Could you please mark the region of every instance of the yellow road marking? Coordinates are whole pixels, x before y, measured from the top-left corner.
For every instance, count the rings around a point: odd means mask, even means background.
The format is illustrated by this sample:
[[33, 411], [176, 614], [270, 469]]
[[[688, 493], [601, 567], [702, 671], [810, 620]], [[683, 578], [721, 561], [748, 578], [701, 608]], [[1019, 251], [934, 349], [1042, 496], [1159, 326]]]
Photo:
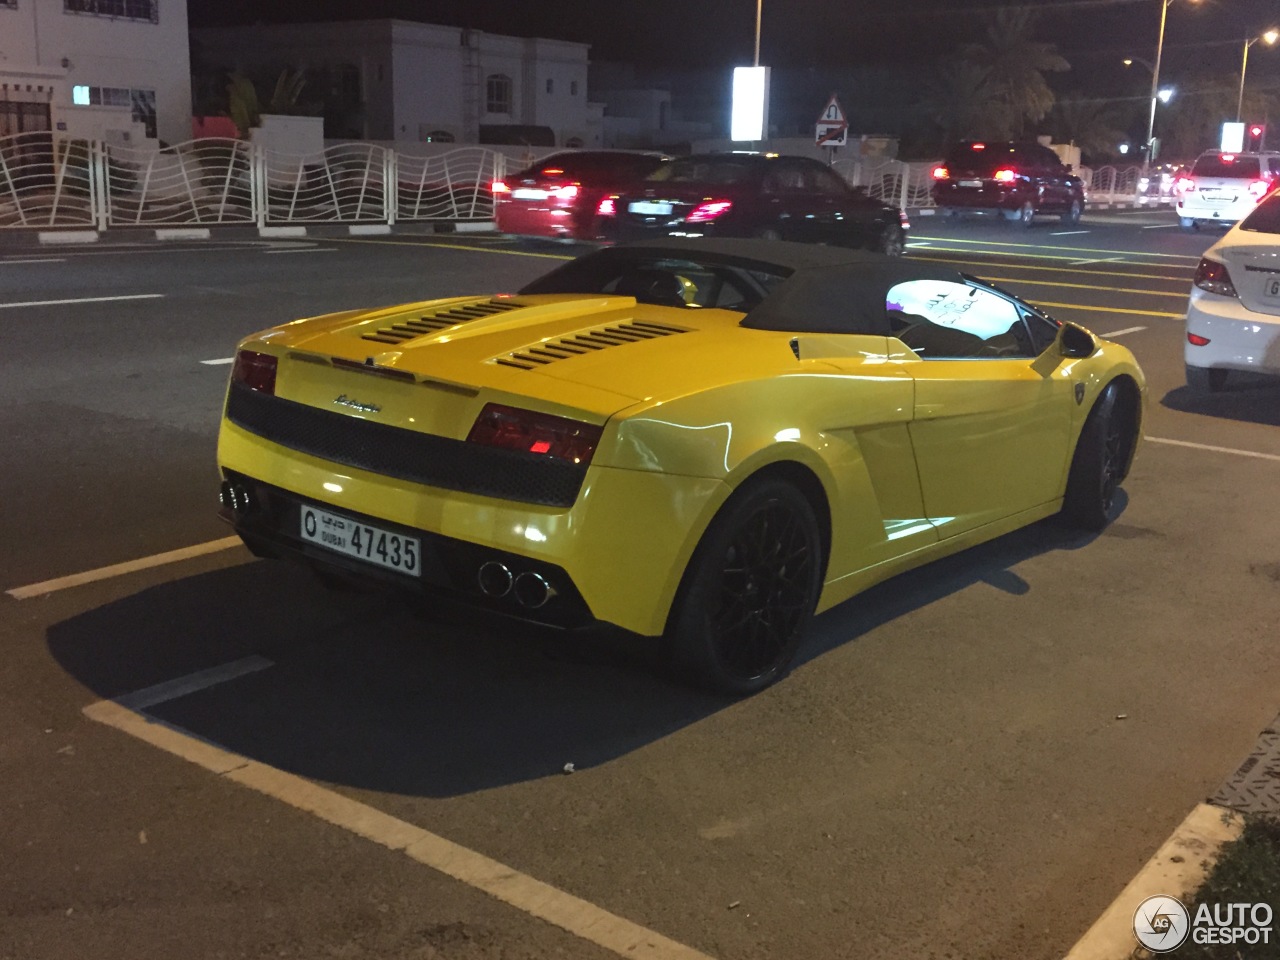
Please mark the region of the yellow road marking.
[[1032, 303], [1037, 307], [1080, 310], [1097, 312], [1114, 313], [1181, 319], [1185, 317], [1185, 313], [1175, 313], [1102, 306], [1073, 304], [1067, 303], [1056, 303], [1033, 299]]
[[1142, 253], [1137, 251], [1079, 247], [1063, 245], [1020, 243], [923, 236], [913, 234], [911, 239], [926, 240], [934, 242], [966, 244], [984, 244], [1000, 247], [1012, 247], [1024, 249], [1047, 249], [1072, 251], [1076, 253], [1091, 253], [1114, 254], [1129, 256], [1148, 256], [1154, 258], [1179, 259], [1199, 261], [1200, 255], [1190, 255], [1155, 253]]
[[[1075, 274], [1083, 274], [1096, 277], [1123, 277], [1137, 279], [1167, 280], [1172, 282], [1187, 283], [1188, 277], [1112, 271], [1087, 270], [1080, 268], [1008, 263], [991, 264], [985, 261], [947, 257], [949, 258], [921, 256], [911, 253], [908, 257], [913, 260], [923, 260], [942, 263], [962, 263], [993, 267], [1033, 270], [1047, 272], [1063, 272]], [[1013, 254], [1001, 254], [1008, 257]]]
[[994, 282], [1061, 287], [1096, 290], [1109, 292], [1171, 297], [1183, 299], [1188, 298], [1188, 291], [1171, 292], [1131, 288], [1119, 288], [1096, 284], [1085, 284], [1056, 281], [1045, 281], [1020, 278], [990, 277], [982, 278]]

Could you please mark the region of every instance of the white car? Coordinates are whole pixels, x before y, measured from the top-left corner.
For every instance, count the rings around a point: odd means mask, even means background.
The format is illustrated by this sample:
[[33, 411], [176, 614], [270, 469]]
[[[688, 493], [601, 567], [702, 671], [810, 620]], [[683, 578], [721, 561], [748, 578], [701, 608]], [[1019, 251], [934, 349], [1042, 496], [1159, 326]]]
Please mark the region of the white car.
[[1197, 390], [1221, 390], [1230, 370], [1248, 371], [1280, 377], [1280, 190], [1275, 190], [1253, 208], [1252, 212], [1206, 251], [1197, 268], [1187, 310], [1185, 356], [1187, 384]]
[[1176, 210], [1184, 230], [1196, 230], [1203, 224], [1227, 225], [1237, 222], [1252, 211], [1261, 199], [1280, 182], [1280, 153], [1230, 153], [1210, 150], [1197, 158], [1189, 172], [1178, 178], [1175, 187], [1177, 195]]

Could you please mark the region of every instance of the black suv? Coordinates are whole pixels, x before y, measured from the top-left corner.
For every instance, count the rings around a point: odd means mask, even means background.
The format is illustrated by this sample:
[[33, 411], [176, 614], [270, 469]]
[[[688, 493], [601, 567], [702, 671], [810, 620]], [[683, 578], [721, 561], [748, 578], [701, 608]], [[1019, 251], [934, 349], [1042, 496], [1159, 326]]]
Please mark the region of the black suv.
[[738, 153], [691, 155], [665, 163], [614, 200], [609, 211], [614, 221], [606, 236], [620, 241], [656, 236], [752, 237], [828, 244], [875, 250], [894, 256], [903, 252], [908, 224], [904, 215], [896, 208], [864, 195], [819, 161], [804, 157]]
[[1063, 223], [1074, 224], [1079, 221], [1085, 205], [1084, 183], [1047, 147], [1035, 142], [998, 141], [963, 141], [951, 149], [943, 163], [933, 169], [932, 195], [941, 215], [955, 215], [961, 212], [996, 213], [1027, 227], [1039, 213], [1057, 214]]

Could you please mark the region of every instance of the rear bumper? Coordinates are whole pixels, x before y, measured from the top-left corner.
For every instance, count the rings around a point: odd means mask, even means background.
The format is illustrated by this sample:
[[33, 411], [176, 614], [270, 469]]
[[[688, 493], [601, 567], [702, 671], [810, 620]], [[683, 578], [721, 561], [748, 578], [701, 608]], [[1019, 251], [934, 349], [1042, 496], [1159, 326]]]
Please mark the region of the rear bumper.
[[959, 209], [969, 211], [1013, 211], [1018, 209], [1028, 200], [1034, 200], [1034, 191], [1022, 189], [997, 189], [993, 188], [967, 189], [955, 187], [935, 187], [932, 192], [935, 203], [938, 207]]
[[1280, 318], [1249, 310], [1236, 298], [1223, 297], [1194, 289], [1188, 305], [1186, 331], [1209, 339], [1208, 345], [1196, 346], [1187, 341], [1184, 348], [1185, 363], [1192, 367], [1242, 370], [1280, 376]]
[[1180, 218], [1226, 224], [1235, 223], [1256, 208], [1257, 204], [1251, 197], [1217, 204], [1193, 196], [1180, 197], [1175, 204], [1175, 210]]

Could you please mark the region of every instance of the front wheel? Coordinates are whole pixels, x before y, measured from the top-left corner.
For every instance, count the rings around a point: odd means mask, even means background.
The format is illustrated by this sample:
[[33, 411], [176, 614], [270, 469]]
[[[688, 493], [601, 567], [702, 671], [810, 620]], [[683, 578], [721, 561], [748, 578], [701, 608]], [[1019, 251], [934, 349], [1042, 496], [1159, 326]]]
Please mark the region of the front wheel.
[[906, 240], [905, 233], [900, 226], [890, 225], [885, 231], [880, 244], [880, 252], [891, 257], [898, 257], [904, 253]]
[[1066, 225], [1076, 225], [1080, 222], [1083, 210], [1083, 206], [1081, 201], [1077, 199], [1073, 199], [1068, 210], [1061, 215], [1060, 222]]
[[1089, 414], [1080, 435], [1071, 464], [1061, 516], [1072, 526], [1092, 531], [1101, 531], [1114, 519], [1119, 485], [1127, 475], [1137, 440], [1138, 410], [1131, 396], [1113, 381], [1101, 393]]
[[1035, 215], [1035, 209], [1031, 201], [1025, 201], [1019, 208], [1005, 212], [1006, 217], [1011, 221], [1022, 227], [1029, 227], [1033, 222]]
[[681, 676], [715, 692], [739, 696], [763, 690], [782, 676], [794, 658], [804, 632], [814, 612], [821, 585], [821, 535], [813, 507], [795, 486], [780, 480], [767, 479], [741, 488], [726, 502], [705, 533], [686, 570], [666, 631], [674, 663]]

